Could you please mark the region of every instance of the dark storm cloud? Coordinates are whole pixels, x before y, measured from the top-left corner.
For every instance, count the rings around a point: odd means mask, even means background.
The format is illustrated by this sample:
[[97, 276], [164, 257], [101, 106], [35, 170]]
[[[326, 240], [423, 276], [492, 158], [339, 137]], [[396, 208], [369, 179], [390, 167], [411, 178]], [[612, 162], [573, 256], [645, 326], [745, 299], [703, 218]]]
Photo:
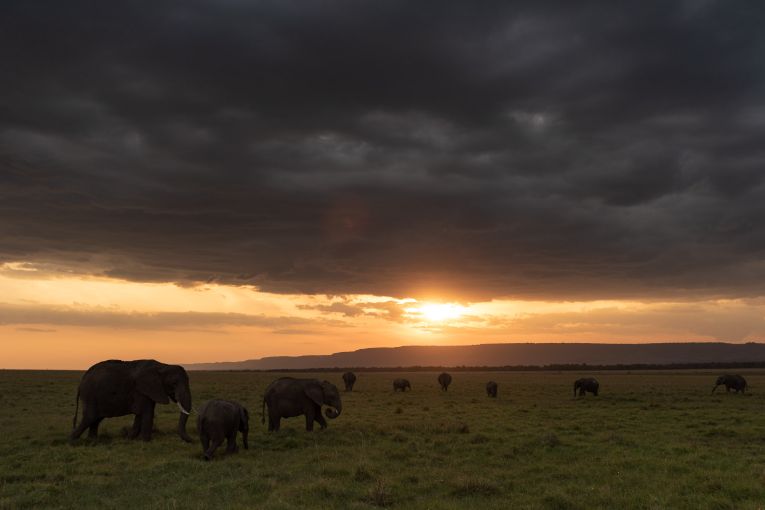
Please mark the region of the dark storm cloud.
[[28, 261], [141, 281], [249, 283], [269, 291], [341, 294], [504, 296], [551, 299], [617, 297], [762, 295], [765, 288], [765, 202], [764, 198], [765, 130], [765, 9], [760, 2], [452, 2], [127, 2], [41, 2], [24, 0], [3, 4], [0, 30], [0, 261]]

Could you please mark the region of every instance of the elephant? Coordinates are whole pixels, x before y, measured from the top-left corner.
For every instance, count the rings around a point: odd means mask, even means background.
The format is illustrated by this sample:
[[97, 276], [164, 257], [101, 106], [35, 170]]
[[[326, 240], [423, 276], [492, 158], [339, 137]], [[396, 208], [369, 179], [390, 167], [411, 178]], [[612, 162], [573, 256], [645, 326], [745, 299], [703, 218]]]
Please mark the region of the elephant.
[[574, 397], [579, 389], [579, 395], [584, 396], [586, 392], [591, 392], [594, 396], [598, 396], [599, 384], [597, 380], [593, 378], [580, 378], [574, 382]]
[[237, 402], [219, 399], [207, 401], [199, 410], [197, 421], [197, 429], [201, 442], [205, 460], [211, 460], [217, 448], [223, 443], [224, 438], [227, 442], [227, 453], [233, 453], [237, 452], [236, 437], [238, 431], [242, 433], [243, 448], [248, 449], [249, 415], [248, 410]]
[[[186, 431], [186, 425], [192, 404], [188, 375], [183, 367], [161, 363], [155, 360], [136, 360], [132, 361], [108, 360], [96, 364], [89, 368], [83, 376], [78, 388], [76, 400], [76, 408], [70, 440], [77, 440], [85, 430], [89, 429], [88, 437], [92, 438], [97, 437], [99, 425], [104, 418], [134, 414], [135, 418], [128, 437], [132, 439], [140, 435], [145, 442], [151, 440], [154, 417], [155, 405], [176, 402], [180, 410], [177, 433], [185, 442], [192, 442]], [[80, 398], [84, 404], [80, 425], [76, 425]]]
[[313, 422], [317, 421], [323, 430], [328, 424], [321, 414], [321, 406], [326, 405], [330, 407], [325, 410], [325, 415], [331, 419], [337, 418], [342, 413], [342, 404], [339, 392], [336, 386], [326, 381], [320, 381], [316, 379], [301, 379], [285, 377], [273, 381], [266, 390], [263, 398], [262, 417], [262, 422], [265, 423], [265, 407], [268, 406], [269, 421], [268, 426], [268, 431], [279, 431], [281, 418], [287, 418], [301, 415], [305, 416], [307, 431], [313, 431]]
[[399, 390], [403, 392], [406, 391], [407, 387], [411, 392], [411, 386], [410, 382], [406, 379], [398, 378], [393, 381], [393, 384], [394, 392]]
[[345, 391], [352, 391], [357, 378], [355, 374], [349, 371], [343, 374], [342, 376], [345, 386]]
[[489, 381], [486, 385], [486, 390], [487, 394], [489, 397], [496, 398], [497, 396], [498, 387], [497, 383], [493, 381]]
[[726, 374], [718, 377], [716, 381], [716, 384], [712, 391], [713, 394], [719, 385], [725, 385], [726, 389], [726, 392], [730, 392], [731, 388], [735, 390], [736, 394], [740, 392], [745, 393], [747, 385], [747, 381], [740, 375], [730, 375]]
[[442, 372], [438, 377], [438, 381], [443, 391], [447, 391], [448, 390], [448, 386], [451, 384], [452, 380], [452, 376], [446, 372]]

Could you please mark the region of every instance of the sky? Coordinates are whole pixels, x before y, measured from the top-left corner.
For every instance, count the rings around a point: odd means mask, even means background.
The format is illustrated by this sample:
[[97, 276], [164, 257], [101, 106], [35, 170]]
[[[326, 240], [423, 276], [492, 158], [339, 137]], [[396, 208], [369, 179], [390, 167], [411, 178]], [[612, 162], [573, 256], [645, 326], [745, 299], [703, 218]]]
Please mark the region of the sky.
[[375, 346], [537, 342], [759, 341], [765, 334], [765, 5], [760, 2], [673, 1], [614, 2], [272, 1], [70, 2], [10, 0], [0, 12], [0, 368], [82, 368], [106, 358], [153, 358], [182, 363], [247, 359], [273, 355], [321, 354]]

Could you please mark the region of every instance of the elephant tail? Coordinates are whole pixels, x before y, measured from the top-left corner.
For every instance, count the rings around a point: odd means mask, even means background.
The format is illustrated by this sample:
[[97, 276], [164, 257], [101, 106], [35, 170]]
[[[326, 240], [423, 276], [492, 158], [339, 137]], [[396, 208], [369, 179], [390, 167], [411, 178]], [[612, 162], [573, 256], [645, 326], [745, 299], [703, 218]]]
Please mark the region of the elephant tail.
[[76, 406], [75, 413], [73, 419], [73, 424], [72, 428], [74, 429], [76, 427], [76, 423], [79, 409], [80, 391], [79, 385], [78, 388], [76, 396]]
[[261, 423], [264, 424], [265, 424], [265, 409], [266, 401], [265, 394], [263, 398], [262, 406]]

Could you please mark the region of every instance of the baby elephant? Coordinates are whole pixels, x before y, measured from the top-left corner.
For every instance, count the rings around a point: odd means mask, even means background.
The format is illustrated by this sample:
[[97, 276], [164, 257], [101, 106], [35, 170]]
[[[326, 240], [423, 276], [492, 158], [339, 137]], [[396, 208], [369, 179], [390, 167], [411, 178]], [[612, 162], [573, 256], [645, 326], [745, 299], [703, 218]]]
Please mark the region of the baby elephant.
[[497, 396], [498, 387], [497, 383], [493, 381], [489, 381], [486, 385], [486, 389], [488, 397], [496, 398]]
[[574, 381], [574, 396], [576, 396], [578, 390], [580, 396], [584, 396], [586, 392], [591, 392], [594, 396], [598, 396], [599, 384], [597, 380], [593, 378], [582, 378]]
[[438, 381], [443, 391], [447, 391], [448, 390], [448, 386], [451, 384], [452, 380], [452, 376], [446, 372], [442, 373], [438, 376]]
[[393, 384], [394, 392], [399, 391], [399, 390], [403, 392], [407, 389], [411, 390], [411, 386], [410, 382], [406, 379], [398, 378], [393, 381]]
[[237, 452], [236, 439], [237, 430], [242, 433], [242, 441], [244, 448], [248, 450], [249, 415], [247, 409], [236, 402], [218, 399], [207, 401], [200, 409], [197, 421], [197, 427], [203, 450], [205, 460], [211, 460], [216, 449], [226, 440], [228, 454]]

